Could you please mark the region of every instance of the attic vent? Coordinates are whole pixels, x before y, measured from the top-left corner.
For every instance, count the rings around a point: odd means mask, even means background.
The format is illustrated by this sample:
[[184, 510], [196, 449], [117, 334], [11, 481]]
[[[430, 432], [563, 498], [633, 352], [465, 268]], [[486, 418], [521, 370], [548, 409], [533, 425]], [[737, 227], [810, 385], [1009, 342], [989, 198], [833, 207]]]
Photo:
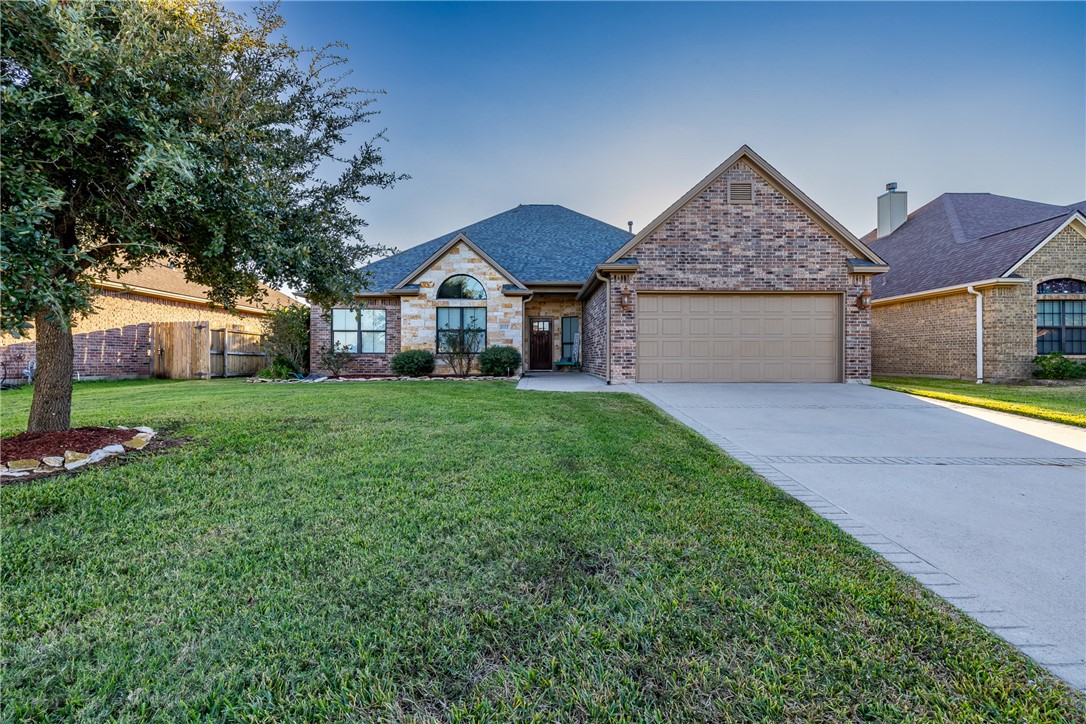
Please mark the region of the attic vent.
[[729, 203], [734, 203], [747, 204], [752, 203], [753, 199], [752, 183], [748, 182], [730, 182], [728, 185], [728, 199]]

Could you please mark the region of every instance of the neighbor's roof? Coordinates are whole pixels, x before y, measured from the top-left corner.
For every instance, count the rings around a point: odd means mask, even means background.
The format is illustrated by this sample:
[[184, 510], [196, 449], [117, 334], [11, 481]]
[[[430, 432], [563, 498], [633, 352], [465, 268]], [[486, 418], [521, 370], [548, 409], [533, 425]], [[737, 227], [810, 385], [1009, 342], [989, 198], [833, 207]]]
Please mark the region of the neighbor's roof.
[[603, 262], [633, 236], [629, 232], [558, 205], [533, 205], [519, 206], [370, 264], [364, 269], [373, 275], [370, 284], [370, 291], [383, 291], [393, 287], [459, 234], [465, 236], [522, 283], [545, 282], [566, 282], [580, 284], [591, 274], [595, 266]]
[[1086, 214], [1086, 201], [1066, 206], [1058, 206], [984, 193], [945, 193], [909, 215], [905, 223], [892, 233], [878, 239], [874, 230], [862, 239], [891, 266], [887, 273], [873, 280], [873, 297], [878, 299], [949, 287], [1002, 277], [1033, 249], [1065, 224], [1077, 212]]
[[[207, 288], [186, 280], [182, 270], [167, 263], [153, 262], [134, 272], [107, 275], [100, 281], [111, 284], [118, 284], [132, 288], [132, 293], [137, 294], [146, 291], [191, 298], [195, 302], [209, 303]], [[239, 300], [239, 305], [264, 309], [299, 303], [280, 291], [261, 285], [267, 294], [260, 300]]]

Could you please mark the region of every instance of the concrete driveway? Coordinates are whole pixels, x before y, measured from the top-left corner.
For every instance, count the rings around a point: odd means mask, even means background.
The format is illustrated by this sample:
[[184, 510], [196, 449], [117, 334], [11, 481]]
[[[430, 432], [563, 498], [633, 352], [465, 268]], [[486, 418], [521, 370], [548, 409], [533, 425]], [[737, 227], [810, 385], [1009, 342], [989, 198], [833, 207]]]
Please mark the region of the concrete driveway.
[[1086, 689], [1086, 452], [1086, 431], [994, 413], [965, 412], [909, 395], [860, 385], [638, 384], [630, 388], [698, 431], [831, 520], [1079, 689]]

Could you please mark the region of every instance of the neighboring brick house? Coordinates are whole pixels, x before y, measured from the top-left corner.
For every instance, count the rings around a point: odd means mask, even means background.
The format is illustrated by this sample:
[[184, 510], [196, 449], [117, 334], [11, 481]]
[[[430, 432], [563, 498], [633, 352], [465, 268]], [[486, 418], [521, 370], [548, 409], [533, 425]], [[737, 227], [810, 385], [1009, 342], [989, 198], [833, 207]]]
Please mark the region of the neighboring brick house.
[[[257, 331], [267, 308], [294, 302], [287, 295], [267, 287], [264, 300], [240, 302], [234, 314], [212, 306], [208, 300], [205, 288], [187, 281], [182, 271], [165, 264], [152, 264], [139, 271], [95, 281], [94, 314], [77, 320], [73, 328], [74, 370], [77, 378], [86, 380], [144, 378], [152, 375], [153, 323], [160, 322], [203, 321], [217, 327]], [[35, 357], [33, 329], [21, 338], [0, 337], [0, 359], [5, 380], [16, 380]]]
[[1034, 368], [1032, 360], [1038, 353], [1059, 352], [1086, 361], [1086, 202], [1059, 206], [988, 194], [944, 194], [907, 216], [905, 193], [892, 190], [880, 197], [879, 227], [864, 238], [876, 252], [890, 263], [890, 270], [873, 284], [873, 366], [875, 374], [931, 376], [992, 381], [1029, 378]]
[[312, 367], [318, 370], [320, 352], [337, 340], [356, 353], [346, 373], [388, 374], [391, 356], [403, 349], [441, 350], [446, 339], [475, 327], [486, 332], [480, 347], [501, 344], [520, 348], [529, 371], [576, 364], [609, 382], [654, 381], [864, 381], [870, 377], [869, 276], [886, 271], [886, 263], [745, 145], [637, 235], [558, 206], [523, 205], [369, 265], [371, 290], [358, 293], [363, 310], [311, 311]]

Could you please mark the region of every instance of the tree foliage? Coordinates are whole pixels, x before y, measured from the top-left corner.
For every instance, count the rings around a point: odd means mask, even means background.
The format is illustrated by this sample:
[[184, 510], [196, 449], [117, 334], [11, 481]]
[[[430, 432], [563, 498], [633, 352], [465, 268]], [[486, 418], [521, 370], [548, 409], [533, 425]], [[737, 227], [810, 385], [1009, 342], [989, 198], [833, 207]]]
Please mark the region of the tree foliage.
[[0, 291], [2, 329], [16, 336], [37, 320], [39, 366], [64, 365], [41, 341], [43, 323], [67, 330], [73, 316], [92, 310], [91, 278], [134, 269], [154, 259], [168, 258], [179, 264], [190, 281], [209, 287], [211, 300], [230, 308], [237, 299], [261, 296], [259, 282], [295, 288], [323, 307], [347, 300], [366, 283], [359, 267], [378, 250], [362, 240], [363, 221], [352, 209], [368, 200], [367, 189], [388, 187], [403, 177], [381, 169], [380, 133], [352, 146], [351, 132], [374, 116], [374, 93], [345, 85], [338, 43], [321, 48], [292, 47], [282, 34], [284, 23], [274, 4], [259, 5], [250, 18], [227, 10], [212, 0], [79, 0], [16, 0], [0, 4], [2, 123]]

